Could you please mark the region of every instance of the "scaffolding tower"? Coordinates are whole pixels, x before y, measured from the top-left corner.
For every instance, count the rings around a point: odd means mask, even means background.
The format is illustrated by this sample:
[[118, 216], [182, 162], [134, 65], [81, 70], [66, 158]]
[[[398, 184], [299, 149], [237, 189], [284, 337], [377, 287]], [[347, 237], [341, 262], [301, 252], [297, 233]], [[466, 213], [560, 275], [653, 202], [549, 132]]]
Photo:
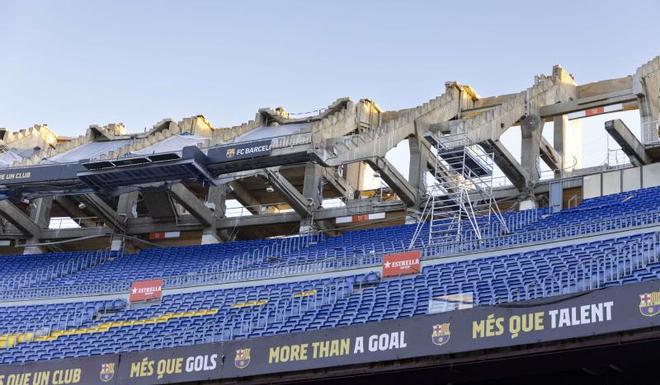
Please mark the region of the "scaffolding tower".
[[[425, 205], [419, 222], [411, 240], [410, 248], [416, 247], [418, 241], [424, 244], [454, 243], [486, 238], [508, 233], [507, 225], [493, 196], [493, 173], [494, 163], [493, 154], [487, 152], [480, 146], [471, 142], [465, 134], [454, 134], [446, 135], [437, 134], [426, 137], [434, 145], [435, 153], [434, 184], [429, 188]], [[424, 233], [428, 234], [427, 243], [423, 240]]]

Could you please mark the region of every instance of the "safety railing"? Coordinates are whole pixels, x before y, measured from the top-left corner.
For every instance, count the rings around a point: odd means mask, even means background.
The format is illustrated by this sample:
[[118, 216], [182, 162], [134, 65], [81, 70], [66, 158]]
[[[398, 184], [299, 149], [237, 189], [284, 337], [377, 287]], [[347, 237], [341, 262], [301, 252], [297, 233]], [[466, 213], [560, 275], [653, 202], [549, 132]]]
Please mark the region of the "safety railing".
[[0, 290], [23, 290], [30, 287], [51, 279], [63, 277], [98, 265], [106, 262], [114, 257], [113, 253], [107, 250], [102, 250], [82, 255], [76, 255], [62, 261], [15, 276], [6, 277], [0, 284]]
[[628, 242], [622, 242], [616, 245], [614, 251], [603, 255], [599, 255], [579, 261], [572, 266], [550, 273], [533, 282], [527, 284], [520, 288], [510, 290], [507, 296], [503, 298], [494, 298], [494, 302], [498, 303], [507, 302], [514, 302], [561, 295], [567, 295], [579, 292], [598, 289], [614, 282], [618, 282], [631, 276], [637, 271], [644, 269], [648, 266], [660, 262], [660, 231]]
[[[381, 266], [383, 254], [406, 250], [408, 246], [403, 242], [382, 242], [365, 245], [359, 249], [322, 249], [300, 254], [297, 258], [282, 258], [273, 261], [267, 266], [260, 266], [253, 268], [245, 268], [239, 264], [234, 265], [235, 270], [222, 270], [222, 265], [208, 268], [200, 272], [174, 276], [164, 277], [164, 287], [169, 289], [237, 282], [299, 276], [352, 269]], [[526, 246], [560, 240], [656, 224], [660, 223], [660, 211], [630, 214], [594, 222], [588, 222], [529, 231], [492, 238], [440, 245], [421, 246], [423, 259], [436, 259], [450, 257], [487, 250], [507, 249], [517, 246]], [[15, 300], [83, 295], [97, 295], [127, 293], [131, 285], [130, 281], [114, 281], [112, 282], [100, 282], [93, 285], [84, 284], [64, 285], [53, 287], [30, 287], [17, 290], [8, 290], [0, 291], [0, 300]], [[309, 262], [301, 262], [300, 259], [315, 259]], [[253, 260], [255, 264], [270, 262]]]
[[100, 227], [104, 226], [104, 222], [101, 218], [97, 217], [52, 217], [49, 223], [49, 229], [54, 230], [68, 229], [72, 228], [89, 227]]
[[475, 239], [471, 241], [465, 241], [458, 243], [450, 243], [423, 247], [423, 256], [428, 257], [453, 255], [489, 249], [509, 248], [516, 246], [530, 245], [563, 239], [572, 238], [599, 233], [621, 230], [628, 228], [656, 224], [660, 222], [660, 211], [624, 215], [597, 221], [586, 221], [575, 224], [558, 226], [511, 234], [493, 238], [483, 239]]

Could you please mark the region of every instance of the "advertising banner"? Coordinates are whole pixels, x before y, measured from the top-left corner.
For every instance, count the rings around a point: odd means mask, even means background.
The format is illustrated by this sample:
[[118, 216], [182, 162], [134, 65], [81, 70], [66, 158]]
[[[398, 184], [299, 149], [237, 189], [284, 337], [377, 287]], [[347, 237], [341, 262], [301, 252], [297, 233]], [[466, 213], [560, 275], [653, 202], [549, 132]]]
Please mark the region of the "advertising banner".
[[271, 141], [270, 139], [264, 140], [232, 144], [220, 146], [209, 149], [208, 156], [212, 163], [233, 161], [237, 160], [246, 159], [270, 155], [272, 148]]
[[417, 274], [420, 270], [420, 266], [421, 250], [414, 250], [412, 251], [401, 252], [385, 255], [383, 258], [383, 266], [382, 277], [388, 277], [412, 274]]
[[141, 385], [162, 384], [179, 382], [200, 381], [223, 378], [223, 362], [225, 358], [222, 343], [215, 343], [141, 352], [126, 353], [121, 356], [121, 367], [119, 373], [119, 384]]
[[[114, 357], [93, 357], [84, 359], [41, 362], [25, 365], [0, 366], [0, 385], [25, 384], [98, 384], [107, 383], [123, 385], [159, 384], [233, 378], [304, 370], [433, 356], [593, 336], [645, 328], [660, 328], [660, 279], [649, 282], [580, 293], [560, 298], [555, 297], [530, 303], [465, 309], [409, 318], [258, 338], [121, 354]], [[59, 382], [64, 376], [69, 382]]]
[[129, 296], [129, 302], [135, 302], [157, 300], [161, 298], [162, 294], [162, 290], [164, 282], [162, 279], [155, 279], [151, 280], [147, 280], [135, 281], [132, 283], [131, 290]]
[[4, 185], [27, 184], [36, 182], [41, 183], [65, 179], [77, 179], [77, 172], [81, 170], [82, 166], [76, 162], [72, 164], [38, 165], [31, 167], [26, 167], [6, 168], [0, 171], [0, 185]]
[[98, 356], [74, 359], [58, 360], [36, 362], [23, 365], [0, 365], [0, 385], [97, 385], [112, 385], [117, 384], [117, 372], [119, 361], [119, 355], [110, 355], [106, 356]]

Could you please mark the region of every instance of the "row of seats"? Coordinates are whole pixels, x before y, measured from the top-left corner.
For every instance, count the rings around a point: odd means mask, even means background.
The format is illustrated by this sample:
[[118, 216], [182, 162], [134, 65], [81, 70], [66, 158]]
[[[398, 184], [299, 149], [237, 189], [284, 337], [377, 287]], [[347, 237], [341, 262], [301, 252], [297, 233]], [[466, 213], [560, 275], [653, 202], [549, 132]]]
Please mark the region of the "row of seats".
[[[107, 323], [126, 325], [133, 321], [156, 319], [170, 313], [203, 312], [198, 316], [177, 318], [164, 322], [117, 327], [101, 332], [61, 335], [56, 340], [24, 342], [0, 351], [0, 363], [41, 360], [149, 349], [176, 344], [188, 345], [202, 342], [249, 338], [357, 324], [427, 314], [430, 299], [455, 294], [471, 294], [475, 307], [544, 295], [536, 290], [549, 277], [569, 277], [564, 272], [587, 267], [591, 258], [601, 259], [621, 254], [621, 250], [635, 250], [634, 270], [618, 271], [617, 264], [600, 264], [606, 271], [592, 272], [595, 277], [609, 276], [608, 286], [660, 278], [660, 263], [642, 264], [642, 260], [657, 261], [658, 234], [648, 233], [533, 251], [457, 261], [426, 266], [419, 275], [382, 280], [377, 273], [257, 286], [251, 286], [168, 295], [157, 305], [142, 307], [126, 307], [122, 301], [82, 302], [0, 308], [0, 333], [11, 334], [94, 328]], [[579, 290], [586, 282], [566, 280], [563, 284], [564, 290]]]
[[[278, 266], [344, 259], [349, 261], [355, 257], [373, 254], [377, 255], [404, 250], [408, 246], [417, 225], [402, 225], [358, 231], [350, 231], [336, 237], [321, 236], [303, 244], [283, 250], [277, 247], [281, 239], [271, 240], [238, 241], [213, 245], [147, 249], [136, 255], [127, 255], [95, 268], [53, 279], [48, 283], [39, 283], [40, 287], [60, 287], [70, 285], [88, 286], [112, 282], [202, 274], [209, 272], [269, 269]], [[542, 232], [546, 230], [595, 221], [628, 214], [656, 211], [660, 200], [660, 187], [641, 190], [586, 200], [581, 206], [549, 215], [545, 209], [538, 209], [539, 220], [522, 227], [517, 233]], [[514, 242], [515, 238], [501, 237], [479, 244], [479, 248], [489, 247], [489, 241], [495, 247], [502, 247], [502, 242]], [[505, 213], [505, 219], [515, 214]], [[428, 229], [422, 229], [422, 234], [428, 234]], [[468, 246], [465, 251], [471, 250]]]

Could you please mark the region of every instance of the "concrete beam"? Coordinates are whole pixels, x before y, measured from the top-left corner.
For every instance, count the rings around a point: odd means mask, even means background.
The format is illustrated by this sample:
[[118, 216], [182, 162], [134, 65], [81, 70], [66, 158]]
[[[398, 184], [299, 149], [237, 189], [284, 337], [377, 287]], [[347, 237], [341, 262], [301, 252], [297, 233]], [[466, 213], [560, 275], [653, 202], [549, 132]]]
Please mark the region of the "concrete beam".
[[[445, 166], [440, 163], [436, 162], [436, 156], [431, 150], [431, 145], [428, 140], [420, 141], [420, 149], [423, 154], [426, 161], [426, 170], [432, 175], [441, 179], [437, 182], [443, 182], [447, 181], [450, 177], [450, 173]], [[442, 168], [436, 172], [436, 168], [439, 164]]]
[[499, 140], [490, 140], [479, 143], [486, 151], [494, 154], [494, 161], [518, 191], [526, 191], [528, 187], [529, 175], [527, 172]]
[[91, 194], [87, 194], [80, 196], [80, 200], [84, 203], [94, 212], [96, 216], [102, 219], [107, 225], [120, 232], [125, 232], [126, 229], [125, 224], [128, 217], [122, 217], [101, 198], [93, 193]]
[[295, 211], [303, 217], [310, 216], [312, 213], [312, 208], [310, 202], [277, 170], [270, 169], [266, 169], [264, 174], [274, 189], [278, 191], [283, 198], [287, 201]]
[[562, 158], [560, 154], [556, 151], [552, 144], [551, 144], [543, 137], [541, 137], [540, 150], [540, 156], [543, 161], [554, 171], [562, 171]]
[[74, 218], [78, 218], [87, 217], [90, 215], [80, 208], [77, 203], [72, 200], [69, 196], [59, 195], [54, 196], [54, 200], [66, 213], [69, 217]]
[[417, 190], [398, 172], [394, 166], [389, 163], [384, 157], [375, 157], [366, 161], [371, 167], [379, 173], [381, 177], [387, 184], [399, 197], [403, 201], [410, 206], [416, 205], [418, 200], [417, 194]]
[[104, 226], [102, 227], [69, 228], [61, 229], [46, 229], [41, 231], [40, 239], [45, 240], [60, 240], [77, 238], [88, 237], [104, 237], [113, 235], [113, 229]]
[[205, 227], [213, 226], [215, 223], [215, 219], [213, 214], [187, 187], [180, 183], [178, 183], [171, 186], [170, 190], [174, 199], [197, 219]]
[[609, 134], [621, 147], [623, 151], [629, 158], [632, 164], [639, 166], [652, 163], [651, 157], [647, 154], [643, 145], [635, 136], [621, 119], [616, 119], [605, 122], [605, 129]]
[[21, 231], [22, 233], [31, 237], [38, 238], [40, 234], [40, 228], [30, 217], [8, 200], [2, 200], [0, 203], [0, 214]]
[[[397, 212], [406, 210], [406, 205], [400, 201], [396, 201], [384, 203], [380, 202], [378, 203], [367, 201], [369, 202], [360, 202], [349, 206], [327, 209], [322, 209], [316, 210], [313, 214], [314, 221], [332, 220], [337, 217], [365, 214], [376, 211], [379, 212]], [[274, 225], [288, 223], [296, 223], [301, 221], [302, 217], [297, 212], [287, 212], [285, 213], [254, 215], [216, 219], [215, 226], [219, 229], [233, 229], [242, 227]], [[202, 225], [191, 215], [180, 216], [178, 223], [161, 223], [153, 221], [151, 218], [146, 217], [129, 219], [128, 234], [141, 234], [164, 231], [199, 231], [203, 230]]]
[[592, 96], [565, 102], [543, 106], [539, 110], [540, 117], [544, 119], [556, 116], [598, 107], [602, 107], [622, 103], [637, 102], [637, 96], [633, 94], [632, 89], [625, 89], [604, 94]]
[[239, 181], [233, 181], [228, 184], [236, 197], [236, 199], [252, 213], [254, 214], [258, 214], [258, 208], [262, 203], [254, 197]]
[[323, 167], [323, 178], [341, 195], [348, 198], [352, 197], [354, 192], [353, 188], [349, 184], [346, 179], [342, 177], [337, 174], [336, 168], [332, 167]]

